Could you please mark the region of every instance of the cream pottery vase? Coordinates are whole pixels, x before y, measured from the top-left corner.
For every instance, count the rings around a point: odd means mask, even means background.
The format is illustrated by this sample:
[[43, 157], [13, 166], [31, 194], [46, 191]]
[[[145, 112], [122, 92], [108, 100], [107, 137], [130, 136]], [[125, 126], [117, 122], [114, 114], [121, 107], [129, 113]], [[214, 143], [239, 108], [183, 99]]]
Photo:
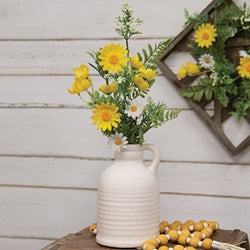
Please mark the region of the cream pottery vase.
[[[160, 155], [159, 150], [154, 146], [147, 143], [142, 146], [138, 145], [127, 145], [125, 151], [119, 152], [115, 152], [115, 160], [111, 166], [104, 170], [99, 182], [97, 202], [97, 232], [96, 241], [100, 244], [106, 246], [120, 248], [132, 248], [140, 246], [142, 242], [158, 235], [159, 231], [160, 212], [158, 180], [156, 174], [160, 159]], [[151, 165], [147, 166], [143, 163], [143, 153], [144, 149], [153, 152], [154, 157]]]

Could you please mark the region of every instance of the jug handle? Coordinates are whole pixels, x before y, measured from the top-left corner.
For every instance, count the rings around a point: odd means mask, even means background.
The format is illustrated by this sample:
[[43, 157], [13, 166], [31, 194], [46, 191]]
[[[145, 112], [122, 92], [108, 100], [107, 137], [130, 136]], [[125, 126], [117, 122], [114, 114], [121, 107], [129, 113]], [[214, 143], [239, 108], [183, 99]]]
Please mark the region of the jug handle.
[[153, 154], [153, 160], [149, 167], [148, 167], [150, 171], [152, 171], [155, 175], [158, 168], [160, 161], [160, 153], [159, 149], [155, 146], [151, 144], [143, 144], [143, 150], [147, 150], [152, 152]]

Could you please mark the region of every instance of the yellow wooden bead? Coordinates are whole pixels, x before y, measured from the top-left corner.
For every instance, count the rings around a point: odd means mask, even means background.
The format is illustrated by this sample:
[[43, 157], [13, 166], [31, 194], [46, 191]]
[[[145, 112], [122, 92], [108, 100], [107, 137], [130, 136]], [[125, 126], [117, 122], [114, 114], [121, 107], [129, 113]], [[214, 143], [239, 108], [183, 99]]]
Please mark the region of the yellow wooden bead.
[[146, 250], [154, 250], [157, 248], [152, 244], [147, 244], [145, 248], [143, 249]]
[[218, 222], [214, 221], [209, 221], [208, 224], [213, 230], [215, 230], [219, 228], [219, 226]]
[[190, 239], [189, 245], [196, 248], [197, 246], [198, 248], [198, 244], [200, 240], [200, 239], [196, 237], [194, 237]]
[[188, 237], [190, 237], [191, 234], [189, 230], [187, 229], [183, 229], [182, 232], [182, 234]]
[[207, 239], [204, 239], [202, 243], [202, 247], [205, 249], [211, 249], [212, 247], [212, 240], [209, 238], [205, 238]]
[[168, 225], [169, 228], [173, 230], [178, 230], [178, 225], [172, 223]]
[[89, 231], [94, 234], [96, 234], [97, 225], [95, 224], [93, 224], [89, 226]]
[[200, 220], [200, 221], [202, 224], [207, 223], [207, 220]]
[[175, 242], [178, 238], [179, 237], [178, 232], [177, 230], [172, 229], [168, 231], [168, 235], [170, 236], [171, 241]]
[[165, 227], [167, 227], [163, 225], [165, 224], [160, 224], [159, 227], [159, 231], [161, 234], [165, 232]]
[[204, 228], [203, 224], [204, 223], [198, 222], [194, 224], [194, 231], [200, 231]]
[[158, 249], [161, 250], [168, 250], [170, 249], [166, 246], [162, 246]]
[[188, 220], [184, 223], [187, 224], [193, 225], [195, 222], [192, 220]]
[[201, 233], [205, 235], [206, 237], [207, 238], [211, 236], [211, 231], [209, 230], [205, 227], [205, 228], [201, 230]]
[[186, 250], [195, 250], [195, 248], [191, 246], [189, 246], [184, 249]]
[[185, 245], [186, 244], [186, 240], [188, 237], [187, 236], [182, 234], [182, 235], [179, 236], [177, 240], [179, 244]]
[[159, 244], [158, 240], [156, 238], [152, 238], [149, 240], [151, 244], [152, 244], [157, 248]]
[[213, 228], [211, 226], [208, 226], [204, 228], [207, 229], [212, 235], [213, 231]]
[[151, 244], [149, 240], [146, 241], [145, 240], [142, 244], [142, 248], [144, 249], [148, 244]]
[[165, 220], [160, 223], [161, 224], [165, 226], [165, 227], [169, 225], [169, 223]]
[[198, 231], [194, 231], [193, 233], [194, 237], [196, 237], [200, 239], [201, 241], [202, 237], [202, 233]]
[[160, 244], [162, 245], [166, 245], [168, 243], [168, 239], [166, 235], [164, 234], [160, 234], [158, 237], [159, 241], [160, 239]]
[[182, 224], [183, 223], [179, 220], [174, 221], [172, 224], [174, 224], [178, 226], [181, 226]]
[[174, 248], [174, 250], [184, 250], [184, 247], [181, 245], [175, 245]]
[[186, 223], [181, 226], [181, 230], [189, 230], [189, 226], [191, 225]]

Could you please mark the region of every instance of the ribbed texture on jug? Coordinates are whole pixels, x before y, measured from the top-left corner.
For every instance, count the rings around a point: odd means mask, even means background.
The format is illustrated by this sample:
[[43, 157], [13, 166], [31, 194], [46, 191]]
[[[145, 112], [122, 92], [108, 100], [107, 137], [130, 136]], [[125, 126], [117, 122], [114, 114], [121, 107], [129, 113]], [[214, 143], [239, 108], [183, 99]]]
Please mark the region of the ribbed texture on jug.
[[[160, 211], [158, 181], [156, 175], [156, 171], [159, 160], [159, 155], [154, 146], [150, 145], [141, 147], [140, 145], [128, 145], [125, 151], [115, 153], [115, 159], [111, 165], [105, 169], [100, 178], [98, 187], [97, 208], [97, 233], [96, 240], [99, 244], [111, 247], [122, 248], [132, 248], [139, 247], [143, 241], [158, 235], [159, 231]], [[154, 159], [150, 165], [146, 166], [143, 161], [143, 150], [153, 151]]]
[[151, 190], [150, 192], [136, 191], [128, 193], [123, 191], [118, 192], [110, 190], [98, 190], [97, 219], [98, 231], [96, 240], [100, 244], [108, 246], [124, 248], [131, 247], [138, 247], [147, 239], [158, 236], [159, 231], [159, 222], [160, 218], [159, 205], [159, 194], [158, 190]]

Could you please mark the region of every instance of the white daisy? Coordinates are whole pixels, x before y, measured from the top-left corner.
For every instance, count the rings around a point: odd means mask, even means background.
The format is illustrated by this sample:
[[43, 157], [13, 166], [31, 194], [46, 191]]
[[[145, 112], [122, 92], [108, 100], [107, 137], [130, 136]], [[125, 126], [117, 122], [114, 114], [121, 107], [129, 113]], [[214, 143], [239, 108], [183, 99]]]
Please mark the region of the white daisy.
[[206, 69], [210, 69], [214, 64], [215, 62], [213, 58], [210, 54], [202, 54], [204, 55], [200, 56], [199, 60], [199, 64], [204, 68]]
[[135, 98], [137, 99], [132, 100], [128, 106], [127, 107], [125, 111], [126, 114], [134, 119], [138, 118], [141, 114], [143, 109], [142, 100], [141, 102], [140, 98]]
[[239, 54], [240, 57], [244, 57], [248, 56], [248, 55], [247, 51], [243, 50], [241, 50], [240, 49]]
[[109, 142], [111, 147], [114, 151], [118, 151], [119, 152], [125, 149], [128, 142], [126, 137], [124, 137], [122, 133], [117, 133], [116, 131], [116, 133], [111, 135], [109, 138]]

